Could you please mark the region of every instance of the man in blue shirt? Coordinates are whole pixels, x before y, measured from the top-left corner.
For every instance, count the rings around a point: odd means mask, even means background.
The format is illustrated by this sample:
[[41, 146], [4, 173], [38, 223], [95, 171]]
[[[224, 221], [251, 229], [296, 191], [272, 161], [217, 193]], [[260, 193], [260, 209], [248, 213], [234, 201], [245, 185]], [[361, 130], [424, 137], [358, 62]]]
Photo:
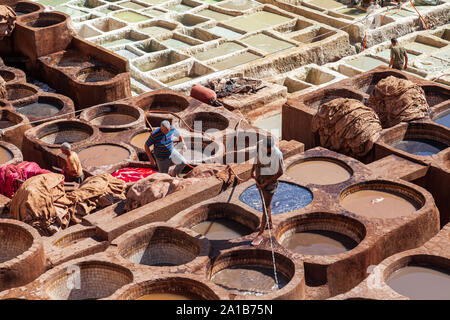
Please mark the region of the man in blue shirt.
[[187, 149], [184, 143], [183, 137], [180, 135], [179, 131], [172, 126], [169, 121], [165, 120], [161, 122], [160, 127], [155, 129], [151, 134], [145, 144], [145, 150], [148, 157], [152, 159], [150, 148], [150, 146], [154, 145], [153, 152], [159, 172], [162, 173], [168, 173], [171, 163], [175, 163], [174, 175], [177, 175], [181, 173], [187, 163], [184, 157], [174, 148], [173, 141], [173, 136], [179, 137], [180, 141], [183, 145], [183, 150]]

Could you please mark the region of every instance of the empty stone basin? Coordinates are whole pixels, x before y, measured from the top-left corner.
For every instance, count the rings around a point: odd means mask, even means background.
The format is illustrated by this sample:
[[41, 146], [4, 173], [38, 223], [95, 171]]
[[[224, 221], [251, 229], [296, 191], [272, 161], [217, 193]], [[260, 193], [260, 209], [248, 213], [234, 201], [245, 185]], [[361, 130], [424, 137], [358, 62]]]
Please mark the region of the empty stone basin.
[[200, 281], [188, 278], [177, 276], [168, 277], [142, 282], [132, 286], [128, 287], [118, 294], [117, 299], [120, 300], [218, 300], [219, 298], [217, 294], [206, 284]]
[[427, 85], [426, 86], [422, 86], [423, 91], [424, 90], [427, 102], [430, 107], [434, 107], [443, 102], [448, 101], [450, 100], [450, 90], [439, 86]]
[[104, 2], [97, 0], [83, 0], [73, 3], [73, 5], [90, 9], [93, 9], [100, 6], [105, 5], [105, 2]]
[[259, 224], [259, 218], [255, 215], [233, 204], [227, 203], [209, 203], [211, 204], [204, 205], [191, 211], [184, 216], [179, 218], [183, 221], [180, 223], [185, 227], [189, 228], [198, 233], [202, 234], [208, 239], [213, 241], [218, 240], [229, 240], [242, 237], [252, 233], [256, 230]]
[[364, 71], [368, 71], [379, 66], [385, 65], [387, 64], [383, 61], [367, 56], [361, 56], [355, 59], [345, 61], [346, 64], [356, 68]]
[[395, 266], [388, 268], [391, 270], [385, 281], [393, 290], [402, 295], [410, 298], [414, 300], [450, 300], [450, 260], [443, 257], [427, 255], [416, 255], [414, 256], [408, 256], [393, 264]]
[[337, 98], [350, 98], [355, 99], [361, 101], [363, 100], [363, 96], [355, 92], [345, 89], [325, 89], [320, 91], [313, 94], [309, 94], [303, 101], [305, 105], [313, 109], [318, 109], [321, 105]]
[[448, 128], [450, 128], [450, 109], [436, 115], [433, 119], [434, 122], [444, 126]]
[[289, 48], [295, 47], [295, 45], [289, 42], [277, 39], [263, 33], [259, 33], [261, 34], [256, 34], [248, 37], [240, 41], [246, 44], [255, 48], [267, 54], [275, 53], [276, 52], [285, 50]]
[[304, 44], [309, 43], [313, 43], [321, 41], [332, 36], [336, 34], [336, 32], [326, 28], [320, 27], [321, 28], [314, 29], [308, 32], [304, 33], [301, 34], [292, 38], [292, 39], [300, 42]]
[[340, 202], [341, 206], [350, 212], [368, 218], [376, 218], [387, 219], [403, 217], [412, 215], [423, 206], [425, 201], [423, 195], [416, 191], [408, 187], [399, 184], [383, 181], [368, 181], [368, 182], [351, 186], [346, 189], [341, 193]]
[[[155, 40], [151, 39], [153, 40], [146, 41], [142, 43], [136, 45], [136, 48], [147, 53], [157, 52], [160, 51], [165, 50], [168, 48]], [[163, 29], [167, 31], [165, 32], [169, 32], [171, 31], [167, 29]], [[156, 26], [155, 26], [155, 28], [160, 28]], [[148, 27], [151, 28], [153, 27]]]
[[29, 14], [35, 12], [40, 11], [43, 7], [38, 4], [37, 4], [29, 2], [23, 2], [21, 1], [14, 4], [9, 4], [9, 5], [15, 12], [17, 16], [21, 16]]
[[78, 72], [76, 76], [77, 80], [83, 82], [88, 83], [101, 82], [110, 80], [116, 76], [117, 72], [113, 69], [109, 67], [87, 67], [89, 68], [85, 68]]
[[266, 294], [273, 293], [287, 285], [291, 280], [295, 273], [295, 265], [290, 259], [276, 252], [275, 253], [276, 277], [278, 281], [278, 287], [275, 278], [272, 254], [271, 250], [246, 250], [233, 250], [218, 256], [210, 267], [209, 278], [213, 282], [234, 294], [243, 295], [253, 295], [260, 296]]
[[183, 14], [182, 16], [176, 17], [174, 19], [183, 25], [187, 27], [192, 27], [199, 24], [209, 21], [207, 18], [194, 15], [187, 13], [189, 14]]
[[75, 265], [70, 266], [61, 270], [46, 281], [44, 292], [53, 300], [92, 300], [105, 298], [113, 294], [116, 290], [133, 281], [133, 276], [131, 271], [119, 265], [114, 264], [102, 261], [88, 261], [84, 262], [80, 262]]
[[85, 141], [94, 135], [94, 131], [93, 127], [88, 124], [79, 121], [71, 120], [59, 120], [51, 123], [47, 123], [40, 126], [36, 128], [36, 138], [41, 142], [45, 144], [52, 145], [59, 145], [65, 142], [73, 143], [77, 143]]
[[[229, 120], [218, 112], [195, 112], [197, 113], [190, 114], [186, 116], [185, 121], [189, 126], [195, 130], [200, 131], [205, 131], [211, 129], [215, 129], [221, 131], [227, 129], [229, 125]], [[183, 122], [183, 128], [185, 125]]]
[[62, 14], [60, 14], [56, 12], [42, 12], [44, 13], [40, 13], [38, 17], [26, 23], [27, 26], [34, 28], [43, 28], [51, 26], [65, 22], [68, 19]]
[[8, 101], [14, 102], [15, 101], [30, 97], [34, 95], [38, 92], [38, 88], [32, 85], [23, 83], [16, 83], [12, 84], [8, 84], [6, 85], [6, 89], [8, 97]]
[[105, 18], [107, 19], [103, 19], [97, 20], [91, 24], [93, 25], [93, 26], [100, 30], [104, 32], [108, 32], [122, 28], [126, 26], [127, 24], [123, 22], [110, 18]]
[[286, 173], [303, 184], [309, 184], [328, 185], [340, 183], [350, 179], [352, 172], [351, 168], [343, 162], [336, 159], [315, 157], [316, 158], [310, 158], [304, 159], [289, 166]]
[[85, 39], [101, 35], [101, 32], [98, 31], [91, 27], [87, 25], [83, 25], [81, 26], [76, 28], [76, 31], [78, 35], [84, 39]]
[[429, 156], [438, 153], [444, 149], [448, 148], [448, 145], [441, 142], [429, 139], [423, 139], [407, 138], [391, 145], [395, 148], [407, 152], [411, 154], [423, 156]]
[[46, 118], [54, 116], [60, 112], [64, 107], [64, 101], [54, 96], [39, 96], [37, 101], [29, 103], [23, 104], [19, 104], [15, 105], [16, 111], [28, 117], [29, 121], [34, 121], [38, 119]]
[[84, 148], [78, 151], [78, 155], [83, 167], [88, 168], [117, 165], [131, 158], [132, 154], [131, 149], [126, 148], [124, 145], [104, 143], [96, 144]]
[[113, 131], [129, 129], [143, 124], [144, 118], [144, 114], [143, 110], [126, 104], [111, 104], [107, 105], [101, 105], [86, 110], [81, 113], [80, 119], [87, 121], [94, 125], [98, 126], [101, 131]]
[[312, 213], [310, 214], [296, 216], [283, 222], [279, 227], [277, 235], [277, 240], [281, 245], [290, 250], [297, 253], [307, 255], [331, 255], [340, 254], [352, 250], [364, 239], [366, 232], [364, 225], [354, 219], [339, 215], [328, 213]]
[[328, 73], [324, 72], [319, 69], [313, 68], [312, 68], [302, 77], [296, 77], [299, 79], [308, 83], [310, 83], [314, 85], [321, 85], [331, 81], [335, 79], [335, 76], [332, 75]]
[[406, 77], [400, 74], [394, 72], [388, 71], [384, 71], [386, 72], [380, 72], [370, 73], [369, 75], [365, 75], [358, 78], [357, 80], [353, 81], [352, 86], [355, 88], [359, 89], [359, 90], [368, 94], [371, 95], [374, 89], [378, 82], [385, 78], [389, 76], [393, 76], [397, 78], [404, 79], [406, 79]]
[[[281, 181], [275, 194], [273, 197], [271, 204], [271, 209], [272, 215], [275, 215], [293, 211], [305, 207], [311, 203], [313, 199], [313, 194], [307, 189], [298, 185], [293, 184]], [[255, 184], [251, 186], [247, 188], [239, 197], [239, 200], [256, 210], [263, 212], [260, 194]]]
[[118, 247], [119, 253], [122, 257], [134, 263], [150, 266], [158, 266], [158, 267], [183, 265], [192, 261], [198, 256], [201, 250], [202, 244], [200, 240], [195, 238], [180, 230], [164, 226], [151, 226], [124, 240]]

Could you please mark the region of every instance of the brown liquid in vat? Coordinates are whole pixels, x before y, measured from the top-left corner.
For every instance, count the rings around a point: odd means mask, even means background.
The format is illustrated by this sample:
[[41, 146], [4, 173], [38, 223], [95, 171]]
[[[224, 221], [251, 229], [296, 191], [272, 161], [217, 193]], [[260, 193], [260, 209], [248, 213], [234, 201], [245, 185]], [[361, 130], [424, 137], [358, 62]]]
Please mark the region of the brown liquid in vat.
[[11, 160], [13, 157], [12, 153], [8, 150], [0, 146], [0, 165], [1, 165]]
[[130, 154], [128, 150], [120, 146], [106, 144], [102, 144], [86, 148], [80, 151], [78, 155], [83, 167], [93, 167], [98, 166], [115, 164], [120, 162], [128, 158]]
[[104, 115], [97, 117], [92, 120], [91, 121], [92, 124], [100, 126], [122, 125], [128, 124], [133, 122], [136, 121], [136, 118], [132, 116], [123, 114], [113, 113], [109, 113], [111, 114]]
[[294, 165], [288, 169], [287, 174], [292, 177], [304, 183], [309, 184], [307, 183], [322, 185], [326, 185], [339, 183], [348, 180], [351, 176], [349, 172], [343, 167], [337, 164], [330, 161], [318, 160], [309, 160]]
[[144, 149], [144, 146], [150, 134], [149, 132], [144, 132], [134, 136], [131, 141], [131, 144], [136, 147]]
[[409, 215], [415, 212], [417, 209], [411, 202], [393, 193], [375, 190], [361, 190], [350, 194], [341, 200], [341, 205], [346, 209], [351, 212], [365, 217], [374, 218], [395, 218]]
[[251, 233], [251, 230], [245, 226], [239, 223], [229, 219], [216, 219], [214, 220], [210, 220], [204, 221], [198, 224], [191, 228], [192, 230], [204, 235], [210, 240], [228, 240], [240, 237]]

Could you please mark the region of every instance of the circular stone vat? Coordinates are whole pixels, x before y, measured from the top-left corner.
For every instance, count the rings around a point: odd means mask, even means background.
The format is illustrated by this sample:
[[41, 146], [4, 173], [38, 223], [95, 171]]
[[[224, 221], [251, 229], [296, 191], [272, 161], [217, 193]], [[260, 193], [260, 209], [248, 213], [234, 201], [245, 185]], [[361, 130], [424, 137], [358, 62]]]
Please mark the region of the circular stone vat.
[[339, 215], [328, 213], [312, 213], [310, 214], [297, 216], [281, 223], [277, 235], [277, 241], [284, 247], [294, 252], [307, 255], [331, 255], [340, 254], [352, 250], [364, 239], [366, 232], [364, 225], [354, 219]]
[[203, 235], [210, 240], [229, 240], [242, 237], [252, 233], [256, 230], [259, 224], [259, 218], [255, 215], [245, 210], [239, 206], [229, 203], [211, 203], [202, 206], [191, 211], [182, 218], [183, 222], [181, 223], [183, 226]]
[[253, 295], [260, 296], [266, 294], [273, 293], [285, 287], [291, 280], [295, 273], [295, 265], [290, 259], [275, 251], [275, 264], [277, 272], [276, 277], [278, 281], [278, 287], [275, 278], [272, 254], [271, 250], [249, 250], [245, 249], [243, 250], [233, 250], [220, 255], [215, 260], [210, 268], [209, 279], [214, 283], [235, 294], [242, 295]]
[[15, 75], [12, 71], [4, 70], [0, 70], [0, 75], [6, 83], [10, 82], [15, 79]]
[[39, 96], [37, 101], [28, 103], [20, 103], [15, 105], [15, 110], [20, 113], [24, 115], [31, 121], [35, 121], [41, 119], [46, 119], [50, 117], [55, 116], [63, 110], [65, 106], [64, 101], [54, 96]]
[[60, 248], [65, 248], [77, 243], [87, 238], [89, 238], [95, 236], [95, 228], [90, 228], [92, 229], [87, 229], [79, 231], [72, 232], [61, 237], [56, 240], [52, 243], [52, 245]]
[[199, 281], [192, 279], [183, 277], [173, 276], [154, 280], [146, 281], [132, 285], [123, 290], [115, 296], [115, 299], [122, 300], [219, 300], [218, 295], [207, 285]]
[[78, 151], [78, 155], [83, 167], [97, 167], [102, 166], [119, 164], [121, 162], [125, 161], [134, 155], [131, 148], [123, 144], [101, 143], [88, 146]]
[[143, 110], [135, 107], [123, 104], [113, 104], [109, 105], [103, 105], [90, 108], [82, 112], [80, 116], [80, 119], [87, 121], [94, 125], [98, 126], [100, 130], [109, 132], [130, 129], [142, 125], [144, 120], [144, 114]]
[[115, 291], [123, 286], [132, 282], [133, 278], [131, 271], [119, 265], [101, 261], [87, 261], [66, 267], [45, 282], [45, 292], [52, 300], [91, 300], [105, 298], [113, 294]]
[[407, 79], [407, 77], [401, 74], [396, 73], [396, 72], [389, 71], [386, 71], [382, 72], [377, 72], [371, 73], [365, 76], [363, 76], [353, 82], [353, 87], [354, 87], [370, 95], [371, 95], [374, 89], [374, 88], [378, 83], [380, 81], [388, 77], [389, 76], [393, 76], [400, 79]]
[[16, 163], [19, 163], [23, 161], [23, 157], [21, 151], [14, 145], [10, 143], [2, 141], [0, 141], [0, 166]]
[[22, 70], [10, 67], [2, 66], [0, 68], [0, 75], [4, 80], [7, 84], [10, 83], [25, 83], [26, 81], [26, 75]]
[[44, 9], [42, 6], [36, 3], [20, 1], [14, 4], [8, 5], [16, 12], [17, 16], [23, 16], [34, 12], [41, 11]]
[[8, 101], [14, 102], [23, 99], [28, 98], [34, 95], [39, 91], [37, 87], [34, 86], [29, 84], [19, 83], [14, 83], [12, 84], [7, 84], [6, 87], [7, 92], [8, 96]]
[[51, 26], [56, 25], [60, 23], [65, 22], [67, 18], [62, 14], [60, 14], [56, 12], [43, 12], [39, 14], [39, 15], [36, 19], [32, 19], [32, 20], [26, 23], [29, 27], [36, 28], [45, 28]]
[[2, 109], [4, 110], [0, 110], [0, 129], [4, 130], [23, 122], [25, 119], [23, 116], [19, 115], [15, 112], [11, 111], [12, 110]]
[[13, 159], [13, 154], [6, 148], [0, 145], [0, 166], [1, 166], [7, 163]]
[[45, 269], [45, 262], [43, 246], [41, 238], [36, 230], [30, 226], [20, 221], [9, 219], [0, 219], [0, 271], [0, 291], [23, 285], [30, 282], [40, 275]]
[[[184, 119], [188, 125], [195, 130], [200, 131], [205, 131], [211, 129], [215, 129], [221, 131], [227, 129], [229, 125], [229, 120], [218, 112], [196, 112], [189, 115]], [[180, 124], [184, 127], [186, 126], [184, 123]]]
[[349, 98], [358, 100], [363, 102], [363, 97], [361, 94], [345, 89], [325, 89], [313, 94], [308, 94], [307, 97], [302, 101], [305, 105], [313, 109], [318, 109], [321, 105], [337, 98]]
[[152, 95], [147, 95], [149, 96], [144, 95], [139, 97], [136, 101], [136, 105], [141, 108], [145, 110], [160, 111], [167, 111], [177, 113], [184, 111], [189, 105], [189, 101], [185, 98], [181, 96], [174, 94], [156, 94]]
[[450, 90], [444, 88], [439, 86], [429, 85], [425, 85], [427, 86], [422, 86], [423, 91], [424, 90], [427, 102], [430, 107], [436, 106], [437, 105], [450, 99]]
[[143, 265], [159, 267], [177, 266], [189, 263], [199, 255], [202, 248], [201, 240], [195, 238], [180, 230], [164, 226], [151, 226], [125, 239], [118, 247], [119, 254], [124, 258], [134, 263]]
[[76, 78], [79, 81], [87, 83], [92, 83], [99, 82], [108, 81], [115, 77], [118, 74], [117, 71], [112, 68], [108, 67], [103, 67], [97, 66], [95, 67], [91, 67], [85, 68], [81, 70], [77, 73]]
[[349, 166], [342, 161], [336, 159], [324, 157], [313, 157], [298, 161], [289, 166], [286, 173], [293, 178], [305, 184], [329, 185], [343, 182], [351, 178], [353, 171]]
[[95, 132], [94, 128], [90, 125], [86, 123], [80, 121], [70, 120], [58, 120], [50, 123], [43, 124], [36, 128], [36, 138], [41, 142], [49, 146], [59, 147], [62, 143], [66, 142], [73, 143], [78, 143], [83, 142], [93, 136]]
[[130, 143], [130, 144], [139, 149], [140, 149], [144, 150], [144, 146], [147, 140], [151, 133], [149, 128], [144, 130], [140, 131], [131, 138]]
[[[307, 189], [298, 185], [284, 182], [279, 182], [278, 188], [271, 202], [271, 211], [272, 215], [280, 214], [289, 212], [303, 208], [310, 204], [313, 199], [313, 194]], [[262, 204], [259, 192], [255, 184], [247, 188], [239, 197], [240, 201], [248, 205], [254, 209], [262, 212]]]
[[450, 107], [449, 109], [438, 114], [433, 117], [433, 121], [438, 124], [442, 125], [448, 128], [450, 128]]
[[445, 149], [449, 146], [441, 142], [429, 139], [422, 139], [408, 138], [403, 140], [402, 140], [391, 145], [395, 148], [415, 155], [426, 156], [432, 155], [438, 153]]
[[385, 281], [393, 290], [402, 295], [415, 300], [450, 300], [450, 260], [443, 257], [422, 255], [409, 256], [398, 261], [391, 272], [387, 277]]
[[341, 193], [340, 202], [341, 206], [350, 212], [368, 218], [381, 218], [386, 219], [403, 217], [412, 215], [425, 204], [425, 199], [423, 195], [409, 187], [392, 182], [382, 181], [369, 181], [364, 183], [353, 185], [347, 188]]

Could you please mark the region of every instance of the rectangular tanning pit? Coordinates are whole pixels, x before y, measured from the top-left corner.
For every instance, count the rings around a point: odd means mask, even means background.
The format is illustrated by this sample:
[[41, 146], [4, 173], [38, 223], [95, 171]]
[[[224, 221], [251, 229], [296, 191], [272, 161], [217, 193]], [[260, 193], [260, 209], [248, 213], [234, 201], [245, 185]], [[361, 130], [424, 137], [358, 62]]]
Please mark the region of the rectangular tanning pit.
[[106, 5], [108, 3], [98, 0], [83, 0], [79, 1], [72, 3], [72, 5], [89, 9], [93, 9], [100, 6]]
[[222, 58], [218, 59], [218, 60], [208, 64], [211, 67], [217, 70], [221, 70], [230, 69], [259, 59], [264, 57], [263, 56], [254, 52], [250, 50], [245, 50], [247, 51], [242, 52]]
[[435, 40], [436, 39], [426, 37], [419, 35], [412, 41], [403, 45], [404, 48], [409, 51], [419, 54], [429, 54], [447, 45], [447, 43]]
[[157, 41], [153, 39], [149, 39], [144, 41], [143, 42], [135, 45], [136, 48], [146, 53], [152, 53], [164, 50], [167, 50], [168, 48]]
[[134, 51], [130, 45], [129, 49], [126, 45], [125, 47], [114, 51], [117, 54], [127, 59], [132, 60], [138, 58], [143, 55], [141, 53], [135, 52], [138, 50], [134, 49]]
[[234, 17], [235, 16], [225, 12], [224, 13], [225, 10], [220, 11], [219, 9], [213, 9], [213, 7], [210, 7], [196, 12], [195, 14], [200, 16], [214, 20], [219, 22], [228, 20]]
[[173, 19], [181, 24], [186, 27], [192, 27], [206, 22], [210, 19], [188, 13], [186, 14], [180, 15], [173, 18]]
[[222, 56], [240, 51], [247, 48], [238, 43], [234, 42], [224, 42], [220, 44], [210, 47], [202, 48], [202, 50], [192, 54], [193, 57], [201, 61], [205, 61], [217, 58]]
[[296, 46], [295, 44], [284, 40], [279, 39], [272, 35], [266, 32], [254, 34], [243, 39], [240, 41], [245, 44], [256, 49], [265, 54], [270, 54], [288, 49]]
[[342, 3], [334, 0], [313, 0], [305, 2], [303, 4], [308, 7], [316, 8], [316, 7], [327, 10], [341, 8], [345, 6], [346, 5]]
[[122, 28], [127, 26], [127, 24], [121, 21], [117, 20], [113, 18], [103, 18], [105, 19], [100, 19], [94, 22], [92, 22], [92, 26], [93, 26], [101, 31], [105, 32], [105, 33]]
[[[383, 58], [388, 61], [390, 61], [390, 48], [383, 50], [375, 54], [379, 57]], [[411, 62], [415, 60], [420, 54], [409, 52], [407, 50], [408, 62]]]
[[182, 1], [178, 1], [178, 3], [175, 3], [175, 5], [172, 1], [171, 4], [164, 7], [169, 11], [181, 13], [184, 13], [193, 9], [196, 7], [200, 6], [202, 3], [202, 1], [197, 2], [197, 1], [188, 0], [184, 0]]
[[154, 17], [158, 17], [167, 13], [167, 11], [162, 9], [152, 8], [148, 9], [142, 10], [142, 13], [146, 13], [144, 14]]
[[76, 26], [75, 25], [75, 30], [79, 36], [85, 39], [101, 35], [102, 33], [95, 29], [85, 24], [84, 25]]
[[57, 9], [59, 11], [69, 15], [73, 18], [79, 17], [89, 14], [87, 13], [89, 12], [78, 9], [77, 9], [63, 5], [64, 6], [58, 6]]
[[309, 22], [305, 21], [300, 18], [297, 19], [289, 23], [284, 24], [278, 27], [274, 28], [275, 31], [282, 33], [290, 34], [291, 33], [297, 32], [306, 28], [313, 26], [313, 24]]
[[303, 44], [306, 44], [318, 42], [337, 34], [337, 32], [323, 27], [321, 27], [293, 37], [291, 39], [299, 42]]
[[127, 1], [129, 0], [122, 2], [116, 4], [118, 5], [125, 8], [129, 9], [138, 10], [144, 9], [149, 7], [149, 5], [144, 5], [140, 3], [133, 1]]
[[93, 40], [93, 42], [102, 46], [106, 48], [109, 48], [117, 46], [126, 44], [130, 44], [139, 41], [144, 40], [149, 38], [148, 36], [141, 34], [132, 30], [130, 31], [124, 31], [116, 34], [112, 34]]
[[189, 58], [188, 56], [179, 53], [175, 51], [162, 51], [164, 52], [157, 53], [151, 56], [147, 57], [143, 57], [134, 61], [133, 65], [143, 72], [146, 72], [171, 65], [180, 62]]
[[154, 76], [157, 80], [163, 83], [169, 87], [177, 85], [182, 83], [187, 82], [193, 79], [207, 75], [215, 71], [214, 70], [204, 65], [194, 61], [190, 61], [189, 63], [183, 64], [167, 69], [163, 73]]
[[232, 40], [236, 39], [244, 35], [246, 31], [239, 31], [231, 29], [229, 28], [231, 27], [225, 27], [227, 26], [221, 24], [217, 24], [216, 26], [206, 29], [207, 31], [220, 37], [225, 39]]
[[118, 10], [122, 10], [124, 8], [114, 5], [109, 5], [101, 8], [97, 8], [96, 11], [103, 13], [106, 15], [110, 13]]
[[154, 20], [149, 22], [143, 23], [138, 25], [138, 31], [146, 34], [152, 37], [158, 37], [162, 35], [167, 34], [174, 30], [177, 26], [177, 24], [173, 23], [163, 20]]
[[355, 59], [348, 60], [344, 63], [359, 70], [366, 71], [368, 71], [379, 66], [386, 65], [386, 62], [383, 61], [369, 56], [360, 56]]
[[200, 28], [194, 28], [192, 29], [186, 29], [181, 31], [181, 33], [192, 38], [205, 42], [211, 41], [219, 39], [219, 36], [216, 35], [211, 33], [204, 29]]
[[293, 76], [298, 79], [317, 86], [320, 85], [327, 83], [335, 79], [335, 76], [332, 75], [315, 68], [310, 68], [304, 75]]
[[[249, 32], [256, 31], [269, 28], [283, 24], [289, 22], [295, 18], [287, 15], [275, 12], [271, 12], [276, 11], [269, 7], [248, 15], [236, 17], [232, 19], [225, 22], [225, 24], [235, 28]], [[269, 9], [272, 9], [270, 12]]]
[[286, 77], [282, 83], [282, 85], [286, 87], [288, 91], [288, 93], [292, 93], [299, 92], [312, 87], [311, 85], [300, 80], [296, 78], [290, 77]]
[[161, 43], [171, 49], [179, 50], [188, 49], [192, 47], [203, 43], [203, 42], [178, 33], [174, 32], [169, 38], [161, 39]]
[[356, 19], [360, 19], [367, 15], [367, 12], [364, 11], [357, 8], [352, 7], [348, 7], [348, 8], [339, 9], [335, 10], [335, 12], [340, 14], [343, 15], [344, 18], [353, 20]]
[[134, 11], [128, 10], [124, 10], [126, 11], [118, 11], [114, 13], [113, 12], [113, 16], [123, 21], [130, 23], [136, 23], [145, 21], [153, 19], [152, 18], [152, 17], [144, 15], [140, 13]]
[[433, 33], [433, 35], [447, 41], [450, 41], [450, 29], [443, 29]]

